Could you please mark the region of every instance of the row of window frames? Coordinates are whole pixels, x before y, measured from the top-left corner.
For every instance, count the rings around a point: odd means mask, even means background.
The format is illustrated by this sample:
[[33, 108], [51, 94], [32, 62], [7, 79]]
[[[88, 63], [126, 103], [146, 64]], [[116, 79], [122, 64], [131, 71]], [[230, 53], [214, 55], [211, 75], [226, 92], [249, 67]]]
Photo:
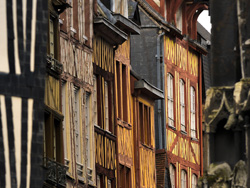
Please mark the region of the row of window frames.
[[[170, 173], [171, 187], [174, 188], [176, 187], [176, 170], [175, 168], [171, 163], [169, 169]], [[185, 170], [181, 170], [181, 188], [186, 188], [188, 187], [187, 176], [187, 172]], [[197, 186], [198, 180], [197, 175], [193, 174], [192, 173], [192, 178], [191, 182], [192, 184], [192, 188], [196, 188]]]
[[[167, 75], [168, 92], [167, 90], [168, 100], [168, 121], [170, 126], [174, 127], [174, 115], [173, 110], [174, 112], [173, 106], [174, 108], [173, 87], [173, 77], [169, 72]], [[186, 131], [185, 118], [185, 95], [184, 97], [185, 91], [185, 84], [183, 80], [181, 78], [180, 81], [180, 99], [181, 117], [181, 129], [182, 131]], [[191, 114], [191, 137], [197, 138], [196, 137], [196, 132], [195, 113], [195, 91], [194, 87], [191, 86], [190, 89], [190, 94], [191, 104], [190, 108]]]
[[[80, 119], [79, 112], [79, 95], [80, 91], [79, 87], [76, 87], [75, 85], [74, 90], [74, 119], [75, 129], [76, 149], [76, 158], [78, 163], [80, 163], [81, 160], [80, 155], [80, 142], [79, 129], [80, 129], [78, 120]], [[86, 98], [85, 113], [85, 122], [89, 122], [89, 112], [90, 106], [89, 101], [90, 97], [90, 93], [86, 92]], [[94, 101], [94, 117], [97, 117], [97, 106], [96, 108], [97, 102], [97, 92], [96, 76], [94, 76], [94, 96], [93, 96], [95, 100]], [[104, 82], [105, 92], [105, 111], [108, 112], [108, 85], [107, 81]], [[86, 134], [87, 144], [88, 148], [87, 149], [87, 153], [89, 153], [89, 123], [86, 123], [87, 136]], [[66, 83], [64, 80], [62, 83], [62, 101], [66, 102], [65, 101], [65, 89]], [[105, 114], [105, 118], [106, 124], [108, 125], [108, 121], [109, 121], [108, 113]], [[67, 156], [66, 144], [66, 140], [65, 138], [64, 140], [65, 152], [65, 156]], [[62, 111], [64, 115], [65, 113], [65, 106], [63, 102], [62, 103]], [[64, 128], [64, 137], [66, 138], [66, 132]], [[97, 120], [93, 120], [96, 121], [93, 123], [97, 125]], [[65, 123], [63, 121], [63, 127], [65, 127]], [[108, 130], [108, 126], [107, 127], [106, 125], [107, 132]]]
[[[81, 146], [80, 135], [80, 128], [79, 121], [80, 117], [79, 110], [79, 100], [80, 90], [78, 87], [74, 87], [74, 106], [73, 111], [74, 115], [75, 135], [76, 158], [76, 161], [80, 169], [83, 165], [81, 163], [81, 154], [80, 156], [81, 151], [80, 144]], [[85, 118], [86, 138], [86, 142], [87, 146], [86, 150], [87, 154], [87, 158], [90, 159], [90, 145], [89, 138], [90, 132], [89, 123], [90, 97], [90, 93], [86, 92], [85, 97]], [[65, 117], [66, 106], [65, 104], [66, 100], [65, 97], [66, 83], [65, 81], [62, 81], [62, 112]], [[65, 125], [66, 127], [65, 120], [64, 120], [62, 124], [63, 124], [64, 148], [64, 152], [65, 158], [67, 155], [67, 148], [66, 143], [67, 145], [66, 138], [66, 132]], [[89, 159], [87, 163], [88, 167], [89, 169], [90, 167], [90, 161]], [[68, 161], [68, 159], [65, 160]]]

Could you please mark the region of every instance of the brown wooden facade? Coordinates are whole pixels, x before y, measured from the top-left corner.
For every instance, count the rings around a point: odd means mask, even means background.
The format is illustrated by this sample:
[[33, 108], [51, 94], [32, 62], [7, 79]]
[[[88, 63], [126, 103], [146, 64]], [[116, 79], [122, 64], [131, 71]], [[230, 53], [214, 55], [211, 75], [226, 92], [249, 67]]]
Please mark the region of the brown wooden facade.
[[[186, 41], [182, 41], [177, 38], [177, 39], [170, 38], [166, 36], [164, 39], [165, 61], [165, 73], [172, 75], [174, 85], [173, 90], [174, 95], [173, 102], [173, 114], [174, 112], [173, 124], [170, 123], [168, 118], [166, 130], [167, 132], [167, 154], [169, 165], [173, 165], [175, 180], [171, 179], [174, 183], [176, 187], [180, 187], [182, 182], [181, 172], [184, 170], [186, 174], [186, 187], [192, 187], [193, 180], [191, 176], [199, 177], [202, 173], [202, 150], [201, 109], [201, 76], [201, 62], [200, 55], [192, 49]], [[181, 79], [184, 81], [185, 110], [185, 130], [182, 129], [181, 117], [180, 84]], [[191, 130], [191, 88], [194, 88], [195, 102], [195, 123], [194, 121], [195, 128]], [[169, 83], [166, 76], [165, 86], [167, 95], [169, 91], [167, 89]], [[168, 113], [168, 100], [166, 100], [166, 118], [169, 117]], [[195, 134], [192, 135], [191, 131], [195, 131]]]
[[97, 180], [96, 181], [97, 187], [116, 187], [116, 172], [117, 168], [116, 155], [116, 148], [117, 140], [115, 134], [115, 120], [114, 115], [115, 111], [114, 100], [114, 91], [113, 87], [114, 83], [114, 57], [113, 46], [101, 37], [96, 35], [93, 42], [94, 49], [93, 56], [93, 63], [94, 71], [93, 69], [94, 77], [94, 90], [96, 101], [96, 111], [94, 112], [97, 116], [95, 126], [95, 160]]
[[[156, 105], [157, 114], [154, 115], [161, 120], [156, 122], [157, 135], [160, 138], [157, 140], [156, 161], [157, 187], [196, 187], [198, 179], [203, 173], [202, 138], [202, 95], [201, 97], [202, 85], [201, 58], [202, 54], [206, 54], [206, 50], [197, 41], [197, 19], [202, 11], [208, 9], [208, 5], [204, 2], [198, 1], [176, 0], [178, 1], [166, 0], [168, 1], [150, 0], [143, 1], [138, 0], [140, 7], [140, 13], [144, 19], [142, 23], [142, 36], [137, 38], [133, 37], [133, 42], [134, 48], [133, 59], [135, 62], [138, 55], [144, 60], [138, 60], [138, 64], [132, 64], [136, 69], [140, 75], [146, 75], [150, 82], [160, 85], [164, 91], [165, 97], [164, 104], [160, 103]], [[140, 68], [140, 65], [145, 62], [145, 67], [153, 69], [151, 71]], [[155, 62], [155, 68], [151, 65]], [[139, 48], [143, 48], [143, 50], [136, 50]]]
[[[93, 79], [92, 50], [93, 20], [91, 15], [93, 14], [93, 1], [62, 1], [52, 1], [49, 1], [49, 8], [50, 12], [48, 20], [47, 75], [45, 85], [45, 106], [44, 151], [45, 162], [45, 167], [48, 168], [47, 182], [46, 186], [52, 185], [56, 186], [71, 187], [77, 186], [82, 187], [86, 185], [93, 188], [95, 185], [95, 162], [94, 139], [93, 102]], [[56, 177], [51, 177], [52, 173]]]
[[[128, 19], [128, 1], [117, 2], [108, 8], [105, 1], [101, 2], [93, 1], [72, 0], [68, 2], [60, 2], [65, 7], [71, 7], [61, 12], [52, 0], [49, 7], [51, 11], [48, 20], [48, 52], [47, 73], [45, 87], [45, 116], [44, 139], [44, 166], [49, 169], [51, 161], [57, 165], [56, 175], [60, 169], [63, 173], [64, 182], [51, 182], [56, 186], [72, 187], [76, 186], [81, 187], [114, 188], [128, 188], [137, 187], [146, 188], [157, 187], [158, 175], [157, 167], [161, 166], [161, 153], [168, 157], [168, 162], [175, 170], [175, 187], [180, 187], [182, 169], [186, 172], [186, 187], [192, 187], [192, 175], [199, 177], [202, 173], [202, 166], [201, 109], [199, 103], [201, 95], [200, 91], [201, 85], [201, 75], [200, 54], [204, 50], [187, 39], [183, 39], [184, 34], [190, 35], [193, 40], [196, 36], [193, 23], [197, 19], [195, 10], [200, 9], [198, 5], [191, 6], [188, 2], [182, 1], [174, 3], [166, 1], [167, 13], [161, 10], [163, 1], [152, 0], [147, 2], [158, 12], [166, 17], [169, 22], [175, 22], [177, 27], [176, 15], [172, 11], [172, 7], [175, 11], [182, 5], [183, 12], [181, 16], [183, 20], [180, 25], [182, 33], [175, 29], [164, 36], [165, 86], [165, 94], [166, 118], [168, 118], [168, 84], [167, 75], [171, 74], [173, 78], [173, 118], [174, 124], [166, 123], [167, 151], [156, 150], [155, 138], [155, 100], [164, 98], [163, 92], [156, 88], [131, 70], [131, 49], [130, 34], [139, 34], [137, 25]], [[183, 80], [185, 97], [185, 130], [181, 130], [181, 117], [180, 80]], [[194, 88], [195, 118], [195, 137], [191, 137], [191, 87]], [[46, 186], [50, 187], [51, 177], [49, 177]], [[110, 8], [114, 13], [110, 14]], [[121, 7], [117, 6], [121, 2]]]
[[116, 100], [117, 144], [118, 149], [117, 153], [118, 165], [119, 163], [117, 180], [118, 182], [118, 187], [126, 187], [124, 188], [139, 187], [145, 188], [148, 187], [156, 187], [156, 177], [155, 154], [155, 145], [154, 122], [154, 100], [163, 97], [162, 91], [155, 90], [155, 92], [151, 91], [140, 86], [141, 82], [151, 88], [152, 86], [145, 81], [138, 77], [131, 71], [130, 62], [130, 41], [128, 40], [118, 47], [115, 53], [115, 74]]

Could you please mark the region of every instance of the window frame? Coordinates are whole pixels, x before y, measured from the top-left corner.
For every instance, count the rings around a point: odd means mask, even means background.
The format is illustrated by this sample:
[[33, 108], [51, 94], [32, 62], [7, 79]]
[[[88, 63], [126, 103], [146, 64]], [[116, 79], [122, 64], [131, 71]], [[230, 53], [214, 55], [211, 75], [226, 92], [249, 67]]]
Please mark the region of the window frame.
[[[140, 133], [140, 140], [141, 144], [145, 145], [149, 147], [152, 147], [151, 132], [152, 121], [151, 116], [152, 110], [151, 106], [146, 104], [141, 101], [138, 101], [138, 118]], [[148, 114], [147, 118], [146, 115], [146, 114]], [[147, 123], [144, 122], [147, 121]]]
[[[175, 113], [174, 108], [174, 78], [172, 74], [171, 73], [167, 73], [167, 98], [168, 104], [167, 102], [168, 118], [168, 125], [171, 127], [175, 127], [175, 122], [174, 117]], [[170, 110], [172, 110], [172, 112], [170, 115]], [[169, 91], [170, 89], [170, 93]], [[171, 107], [170, 105], [171, 103]]]
[[66, 112], [67, 104], [66, 106], [67, 90], [67, 81], [63, 80], [61, 80], [61, 111], [64, 117], [64, 118], [62, 122], [63, 136], [64, 152], [64, 156], [65, 164], [68, 168], [69, 162], [68, 156], [67, 139], [67, 131], [66, 116]]
[[[197, 175], [193, 173], [192, 176], [192, 188], [196, 188], [198, 183], [198, 176]], [[194, 179], [196, 183], [194, 185]]]
[[188, 183], [187, 178], [187, 171], [183, 169], [181, 171], [181, 188], [187, 188]]
[[197, 130], [196, 115], [196, 91], [194, 87], [192, 86], [190, 86], [190, 134], [192, 138], [197, 138]]
[[[58, 39], [59, 35], [58, 28], [59, 20], [56, 15], [52, 12], [49, 13], [48, 22], [48, 27], [47, 31], [48, 33], [47, 50], [47, 56], [48, 56], [53, 59], [58, 60], [59, 58], [59, 51], [58, 47], [59, 45], [59, 41]], [[51, 40], [50, 29], [53, 28], [53, 55], [51, 55]]]
[[90, 98], [91, 94], [89, 92], [85, 92], [85, 123], [86, 139], [86, 148], [87, 164], [87, 168], [91, 169], [91, 155], [90, 151], [91, 143], [90, 137], [91, 139], [91, 129], [90, 131], [91, 126], [91, 122], [89, 116], [90, 118]]
[[[171, 183], [171, 187], [174, 188], [176, 187], [176, 168], [175, 167], [171, 162], [169, 166], [170, 179]], [[174, 182], [173, 180], [174, 178]]]
[[[94, 93], [95, 97], [94, 102], [96, 101], [96, 105], [98, 104], [102, 107], [97, 108], [97, 105], [94, 109], [94, 111], [96, 107], [97, 116], [96, 118], [97, 120], [97, 124], [94, 122], [95, 125], [108, 132], [114, 134], [114, 119], [112, 118], [114, 113], [113, 102], [113, 88], [112, 86], [113, 82], [107, 79], [101, 75], [97, 73], [94, 77]], [[94, 119], [95, 121], [95, 116]]]
[[176, 28], [179, 29], [182, 33], [183, 27], [183, 7], [184, 6], [180, 5], [176, 12]]
[[122, 121], [128, 122], [128, 87], [127, 89], [128, 81], [128, 70], [126, 65], [121, 62], [118, 61], [117, 60], [115, 65], [116, 67], [115, 77], [116, 81], [116, 91], [117, 97], [118, 111], [118, 115], [117, 113], [118, 118], [124, 120]]
[[179, 83], [180, 83], [179, 88], [179, 95], [180, 99], [179, 97], [180, 107], [180, 119], [181, 131], [185, 132], [186, 133], [187, 126], [186, 125], [186, 107], [185, 88], [186, 85], [184, 79], [181, 78]]
[[[64, 160], [63, 141], [62, 124], [63, 116], [46, 105], [45, 107], [44, 116], [44, 158], [47, 158], [54, 161], [64, 164]], [[47, 164], [47, 159], [45, 159], [45, 167]], [[56, 126], [55, 121], [59, 122]], [[53, 145], [50, 144], [53, 143]]]
[[[83, 164], [82, 147], [83, 143], [82, 142], [82, 125], [80, 121], [81, 121], [81, 101], [82, 99], [81, 94], [82, 96], [81, 88], [74, 85], [73, 87], [73, 91], [74, 101], [73, 105], [74, 127], [75, 151], [76, 158], [75, 159], [77, 170], [77, 174], [81, 176], [83, 175]], [[77, 136], [78, 133], [78, 138]], [[78, 144], [78, 149], [77, 147]], [[79, 159], [78, 157], [79, 155]]]
[[131, 177], [132, 179], [131, 174], [131, 168], [128, 167], [124, 165], [119, 164], [119, 177], [120, 175], [119, 179], [120, 177], [119, 187], [122, 188], [131, 188], [132, 186]]

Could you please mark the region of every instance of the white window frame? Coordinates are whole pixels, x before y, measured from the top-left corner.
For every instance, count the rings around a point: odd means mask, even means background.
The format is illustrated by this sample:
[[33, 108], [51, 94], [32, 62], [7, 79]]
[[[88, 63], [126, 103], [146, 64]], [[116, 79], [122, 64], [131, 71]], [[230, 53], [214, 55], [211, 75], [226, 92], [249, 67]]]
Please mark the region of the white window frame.
[[101, 180], [99, 175], [97, 175], [96, 178], [97, 179], [96, 186], [97, 188], [101, 188]]
[[90, 147], [91, 149], [90, 145], [91, 141], [90, 143], [90, 133], [91, 135], [90, 126], [91, 125], [90, 120], [90, 93], [86, 92], [85, 97], [86, 95], [85, 108], [85, 120], [86, 136], [86, 146], [87, 162], [87, 166], [90, 170], [91, 168], [91, 160]]
[[181, 170], [181, 188], [187, 188], [187, 172], [185, 170]]
[[197, 186], [198, 181], [198, 177], [194, 174], [192, 174], [192, 188], [196, 188]]
[[105, 105], [105, 130], [108, 131], [109, 131], [109, 114], [108, 99], [108, 82], [106, 81], [104, 81], [104, 93], [105, 103], [104, 101]]
[[174, 96], [173, 82], [174, 80], [172, 74], [168, 73], [167, 76], [167, 93], [168, 97], [167, 95], [168, 103], [168, 125], [174, 127], [174, 99], [173, 94]]
[[109, 178], [108, 181], [108, 188], [112, 188], [112, 182]]
[[66, 94], [67, 82], [63, 80], [62, 79], [61, 86], [61, 99], [62, 113], [64, 116], [64, 120], [62, 121], [63, 135], [64, 151], [65, 164], [66, 166], [69, 164], [66, 164], [68, 160], [67, 157], [67, 134], [66, 121], [65, 116], [66, 118]]
[[185, 114], [185, 84], [183, 79], [180, 79], [180, 112], [181, 126], [181, 130], [186, 132]]
[[93, 75], [93, 110], [92, 108], [93, 112], [93, 121], [94, 125], [98, 125], [97, 118], [97, 79], [95, 75]]
[[190, 113], [191, 118], [190, 116], [191, 122], [191, 136], [192, 138], [196, 138], [196, 109], [195, 94], [195, 89], [192, 85], [190, 88]]
[[78, 87], [74, 87], [74, 119], [75, 135], [75, 146], [76, 158], [76, 162], [79, 164], [81, 164], [81, 149], [80, 128], [80, 124], [79, 119], [80, 121], [80, 115], [79, 111], [80, 107], [79, 101], [80, 93], [80, 89]]
[[50, 18], [49, 21], [49, 50], [50, 48], [49, 53], [50, 57], [54, 59], [55, 53], [55, 36], [54, 31], [55, 33], [54, 28], [54, 19]]
[[173, 164], [170, 164], [169, 169], [170, 173], [171, 187], [174, 188], [176, 187], [176, 170]]
[[182, 22], [183, 24], [182, 15], [182, 6], [180, 6], [177, 11], [176, 14], [176, 26], [181, 32], [182, 30], [182, 24], [183, 26]]

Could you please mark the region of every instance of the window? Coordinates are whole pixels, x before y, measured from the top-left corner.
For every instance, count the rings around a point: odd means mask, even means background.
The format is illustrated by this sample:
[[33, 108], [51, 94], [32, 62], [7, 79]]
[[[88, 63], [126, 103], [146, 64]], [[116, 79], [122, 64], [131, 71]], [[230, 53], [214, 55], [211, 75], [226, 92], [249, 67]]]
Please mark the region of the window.
[[128, 114], [127, 109], [128, 111], [127, 102], [127, 78], [128, 78], [126, 66], [123, 63], [122, 66], [122, 83], [121, 81], [122, 85], [122, 93], [123, 109], [123, 120], [127, 122], [128, 122], [128, 116], [127, 112]]
[[104, 81], [104, 96], [105, 100], [104, 98], [105, 112], [105, 130], [109, 130], [109, 109], [108, 105], [109, 107], [108, 102], [108, 82], [106, 81]]
[[127, 103], [128, 105], [127, 96], [127, 78], [128, 78], [126, 65], [123, 64], [117, 61], [116, 64], [116, 71], [117, 91], [118, 109], [118, 117], [123, 120], [127, 122], [128, 120], [128, 108]]
[[62, 129], [61, 121], [62, 117], [57, 117], [56, 112], [55, 114], [53, 110], [46, 110], [44, 116], [45, 114], [44, 121], [45, 119], [44, 138], [44, 157], [45, 157], [51, 160], [56, 161], [62, 164], [63, 164], [64, 161], [63, 156], [63, 148], [62, 137], [61, 133]]
[[95, 122], [92, 122], [96, 125], [98, 124], [97, 121], [97, 80], [95, 74], [93, 77], [93, 86], [94, 84], [93, 89], [93, 110], [92, 108], [93, 112], [93, 121]]
[[131, 188], [131, 172], [130, 168], [127, 167], [123, 165], [119, 165], [119, 169], [120, 167], [119, 171], [120, 175], [119, 187], [122, 188]]
[[174, 165], [170, 164], [170, 165], [169, 169], [170, 173], [171, 187], [173, 188], [177, 187], [175, 186], [176, 184], [176, 171]]
[[97, 181], [96, 179], [97, 183], [96, 181], [97, 188], [101, 188], [101, 180], [99, 175], [97, 175]]
[[45, 105], [44, 122], [44, 155], [45, 159], [44, 163], [47, 167], [48, 163], [48, 161], [55, 161], [59, 163], [64, 164], [64, 154], [63, 133], [63, 124], [62, 126], [63, 115], [61, 112], [61, 95], [60, 97], [61, 92], [60, 81], [52, 76], [47, 74], [46, 76], [45, 89], [45, 97], [44, 101]]
[[78, 0], [70, 0], [69, 2], [72, 7], [70, 10], [70, 23], [71, 21], [70, 26], [71, 36], [76, 38], [77, 39], [78, 39], [78, 35], [75, 34], [78, 32], [78, 7], [79, 9], [78, 4]]
[[96, 187], [98, 188], [102, 188], [106, 186], [105, 183], [105, 177], [103, 175], [99, 174], [95, 177], [97, 177], [96, 180]]
[[182, 131], [186, 131], [185, 118], [185, 85], [183, 80], [181, 78], [180, 81], [180, 108], [181, 128]]
[[147, 106], [140, 102], [139, 103], [139, 115], [140, 133], [140, 139], [141, 143], [145, 144], [146, 145], [151, 146], [151, 111], [150, 107]]
[[191, 87], [190, 90], [190, 96], [191, 104], [190, 106], [191, 110], [190, 108], [191, 118], [191, 136], [192, 138], [196, 138], [196, 114], [195, 110], [196, 112], [195, 107], [195, 91], [194, 87]]
[[181, 32], [182, 30], [182, 6], [180, 6], [176, 14], [176, 26]]
[[113, 123], [112, 118], [113, 110], [112, 105], [113, 107], [112, 99], [113, 101], [112, 94], [112, 86], [111, 82], [106, 80], [100, 75], [96, 75], [96, 82], [94, 77], [94, 93], [95, 97], [94, 102], [99, 105], [96, 111], [95, 108], [95, 104], [94, 105], [94, 122], [95, 120], [95, 112], [97, 112], [97, 120], [98, 124], [97, 125], [101, 127], [103, 129], [107, 131], [113, 132], [114, 128], [113, 127]]
[[174, 97], [173, 88], [173, 77], [172, 75], [168, 73], [167, 76], [167, 87], [168, 103], [168, 125], [170, 126], [174, 126], [174, 100], [173, 95]]
[[63, 136], [64, 150], [64, 158], [66, 158], [65, 163], [67, 159], [67, 136], [66, 121], [65, 123], [66, 119], [66, 96], [65, 98], [66, 94], [66, 82], [64, 81], [62, 81], [61, 90], [61, 100], [62, 114], [64, 115], [64, 119], [62, 123], [63, 132]]
[[185, 170], [181, 170], [181, 188], [187, 188], [187, 174]]
[[85, 119], [86, 135], [86, 145], [87, 161], [87, 167], [90, 168], [91, 166], [90, 159], [91, 161], [90, 150], [90, 139], [89, 141], [90, 133], [90, 115], [89, 117], [90, 113], [89, 115], [90, 103], [89, 105], [90, 101], [90, 93], [86, 92], [86, 96], [85, 109]]
[[192, 188], [196, 188], [197, 186], [197, 181], [198, 179], [196, 175], [194, 174], [192, 174]]
[[73, 109], [74, 114], [74, 118], [75, 136], [75, 144], [76, 160], [78, 171], [80, 175], [82, 174], [82, 170], [83, 166], [82, 163], [81, 146], [81, 134], [80, 117], [80, 89], [78, 87], [74, 87], [74, 111]]
[[48, 46], [48, 55], [52, 58], [54, 59], [55, 57], [55, 30], [56, 32], [55, 27], [54, 19], [52, 18], [50, 18], [49, 21], [49, 36], [48, 40], [49, 38], [48, 43], [49, 43]]
[[109, 178], [108, 181], [108, 188], [112, 188], [112, 182]]

